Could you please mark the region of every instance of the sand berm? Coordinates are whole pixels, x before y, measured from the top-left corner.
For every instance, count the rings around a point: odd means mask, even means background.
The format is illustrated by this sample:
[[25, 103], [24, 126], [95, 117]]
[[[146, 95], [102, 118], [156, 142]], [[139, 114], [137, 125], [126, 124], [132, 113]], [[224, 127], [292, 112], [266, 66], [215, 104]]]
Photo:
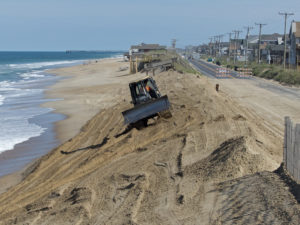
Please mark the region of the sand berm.
[[[149, 121], [149, 126], [141, 130], [127, 129], [123, 122], [121, 112], [131, 107], [128, 82], [142, 77], [141, 74], [130, 75], [128, 71], [119, 71], [119, 67], [129, 65], [119, 60], [106, 60], [96, 63], [63, 69], [59, 72], [71, 75], [77, 71], [81, 85], [87, 80], [97, 76], [108, 83], [96, 84], [92, 87], [77, 88], [71, 80], [65, 79], [64, 99], [75, 106], [64, 110], [82, 110], [82, 114], [87, 116], [70, 117], [60, 124], [60, 138], [65, 139], [75, 135], [60, 146], [38, 160], [25, 171], [23, 181], [0, 195], [0, 224], [172, 224], [300, 224], [300, 210], [297, 199], [283, 178], [283, 172], [272, 172], [280, 167], [282, 156], [282, 137], [272, 131], [261, 118], [249, 110], [240, 106], [233, 100], [221, 92], [215, 92], [214, 84], [201, 75], [183, 74], [173, 71], [162, 72], [154, 77], [161, 92], [167, 94], [172, 105], [172, 118], [168, 119], [159, 118]], [[95, 114], [76, 134], [64, 132], [64, 125], [74, 123], [74, 128]], [[113, 72], [105, 77], [100, 77], [107, 63], [112, 64]], [[84, 100], [87, 92], [95, 93], [93, 100]], [[68, 94], [73, 85], [77, 91]], [[91, 111], [91, 105], [96, 107]], [[55, 90], [60, 90], [58, 85]]]

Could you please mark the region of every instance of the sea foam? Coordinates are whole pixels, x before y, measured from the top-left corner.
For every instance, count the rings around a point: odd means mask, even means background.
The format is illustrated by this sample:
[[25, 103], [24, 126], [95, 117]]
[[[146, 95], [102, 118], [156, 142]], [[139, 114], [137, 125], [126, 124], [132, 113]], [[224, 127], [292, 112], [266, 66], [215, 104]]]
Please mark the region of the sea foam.
[[19, 75], [21, 77], [25, 79], [25, 80], [33, 78], [42, 78], [46, 76], [42, 74], [39, 74], [42, 72], [38, 71], [37, 72], [23, 73]]
[[35, 105], [30, 107], [16, 109], [12, 109], [9, 107], [4, 107], [0, 112], [0, 152], [1, 152], [13, 149], [16, 144], [29, 140], [30, 138], [39, 136], [47, 129], [33, 123], [29, 120], [36, 117], [36, 116], [51, 112], [54, 109], [36, 107]]
[[34, 124], [29, 124], [28, 120], [17, 120], [12, 122], [11, 120], [7, 120], [7, 117], [5, 121], [0, 119], [1, 124], [0, 137], [0, 152], [6, 151], [8, 150], [12, 150], [16, 144], [21, 143], [28, 140], [33, 137], [36, 137], [42, 134], [46, 129]]
[[16, 69], [39, 69], [39, 68], [55, 66], [60, 65], [74, 64], [83, 62], [83, 60], [66, 60], [64, 61], [43, 62], [32, 63], [18, 64], [11, 64], [7, 65], [11, 68]]

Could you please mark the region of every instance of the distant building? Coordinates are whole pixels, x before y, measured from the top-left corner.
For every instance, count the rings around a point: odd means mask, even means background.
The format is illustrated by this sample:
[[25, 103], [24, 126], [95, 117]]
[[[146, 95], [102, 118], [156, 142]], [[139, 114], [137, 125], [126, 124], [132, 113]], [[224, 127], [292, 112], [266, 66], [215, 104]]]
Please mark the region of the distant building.
[[289, 63], [294, 66], [299, 67], [300, 65], [300, 22], [295, 22], [294, 20], [291, 24], [290, 33], [289, 32], [290, 44], [290, 52]]
[[147, 44], [143, 43], [139, 45], [135, 45], [131, 46], [130, 51], [129, 49], [129, 54], [132, 55], [132, 53], [143, 53], [155, 50], [166, 50], [166, 46], [162, 46], [158, 44]]
[[211, 55], [212, 53], [211, 54], [212, 45], [210, 44], [203, 44], [199, 46], [198, 46], [196, 51], [201, 54]]
[[[284, 50], [284, 35], [276, 33], [272, 34], [262, 34], [261, 37], [260, 45], [261, 55], [261, 60], [268, 63], [272, 63], [281, 64], [283, 60]], [[257, 35], [251, 35], [248, 37], [249, 49], [250, 55], [249, 53], [250, 60], [253, 60], [258, 57], [258, 48], [259, 36]], [[288, 54], [288, 47], [287, 49], [287, 56]]]
[[[264, 60], [269, 63], [273, 64], [273, 63], [277, 64], [281, 64], [283, 63], [284, 53], [284, 45], [268, 44], [270, 45], [266, 45], [264, 49], [262, 49], [262, 53], [261, 54], [262, 60]], [[288, 46], [286, 50], [287, 52], [287, 58], [289, 55], [289, 50]]]

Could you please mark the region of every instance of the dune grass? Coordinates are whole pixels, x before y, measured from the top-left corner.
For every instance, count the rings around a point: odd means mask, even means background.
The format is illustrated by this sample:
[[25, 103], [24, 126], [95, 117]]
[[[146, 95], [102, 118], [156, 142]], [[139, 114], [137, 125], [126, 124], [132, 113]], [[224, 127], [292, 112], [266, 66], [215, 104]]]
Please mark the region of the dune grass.
[[268, 79], [272, 79], [277, 81], [281, 83], [292, 85], [300, 85], [300, 71], [293, 70], [289, 69], [285, 69], [285, 70], [280, 66], [276, 65], [260, 64], [250, 66], [253, 68], [253, 74], [256, 76]]

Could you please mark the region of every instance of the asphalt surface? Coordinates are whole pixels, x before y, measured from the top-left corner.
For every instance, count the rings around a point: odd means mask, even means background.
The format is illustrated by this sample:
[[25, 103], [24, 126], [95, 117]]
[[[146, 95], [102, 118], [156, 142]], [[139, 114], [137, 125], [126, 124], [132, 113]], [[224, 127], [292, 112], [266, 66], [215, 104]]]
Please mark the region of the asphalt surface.
[[190, 60], [191, 63], [202, 73], [207, 76], [211, 78], [222, 79], [252, 79], [252, 76], [247, 75], [243, 75], [235, 71], [216, 65], [212, 63], [207, 62], [203, 60]]

